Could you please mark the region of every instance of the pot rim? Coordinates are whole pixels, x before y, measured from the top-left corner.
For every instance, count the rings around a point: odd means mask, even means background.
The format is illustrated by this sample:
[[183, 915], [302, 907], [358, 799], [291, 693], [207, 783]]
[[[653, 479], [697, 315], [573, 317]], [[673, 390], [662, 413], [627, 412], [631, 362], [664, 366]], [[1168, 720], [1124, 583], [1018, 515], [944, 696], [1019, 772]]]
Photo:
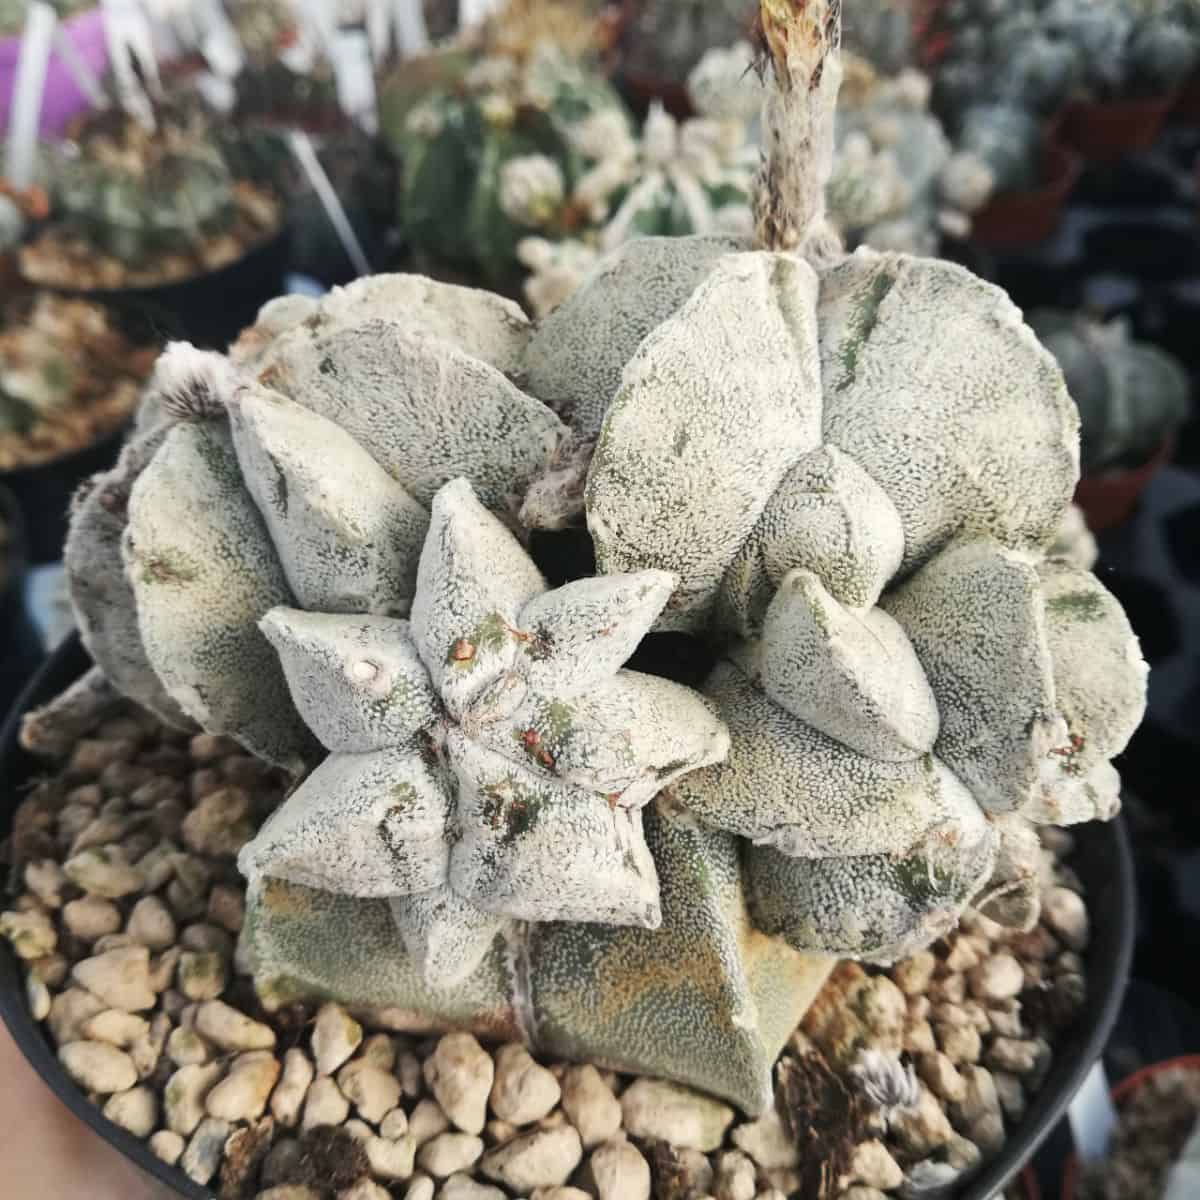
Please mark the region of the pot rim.
[[[1121, 1007], [1133, 952], [1135, 894], [1131, 851], [1122, 818], [1104, 824], [1096, 822], [1081, 827], [1097, 854], [1105, 857], [1103, 888], [1093, 879], [1091, 893], [1105, 910], [1093, 927], [1106, 929], [1106, 940], [1095, 942], [1088, 960], [1088, 983], [1101, 988], [1095, 1007], [1070, 1030], [1059, 1046], [1049, 1076], [999, 1154], [966, 1180], [953, 1200], [987, 1200], [1019, 1175], [1066, 1110], [1104, 1046]], [[67, 1077], [45, 1035], [28, 1010], [21, 966], [6, 941], [0, 940], [0, 1016], [17, 1046], [45, 1082], [76, 1116], [150, 1175], [188, 1200], [215, 1200], [215, 1194], [159, 1160], [144, 1142], [110, 1122]], [[18, 736], [23, 714], [54, 696], [87, 671], [90, 661], [76, 632], [59, 645], [26, 686], [0, 729], [0, 803], [14, 803], [39, 761], [20, 748]]]
[[[1170, 1069], [1179, 1069], [1200, 1072], [1200, 1053], [1179, 1055], [1144, 1066], [1124, 1078], [1110, 1089], [1110, 1096], [1115, 1104], [1133, 1094], [1151, 1078]], [[1078, 1155], [1071, 1153], [1063, 1164], [1061, 1192], [1061, 1200], [1074, 1200], [1079, 1173]]]

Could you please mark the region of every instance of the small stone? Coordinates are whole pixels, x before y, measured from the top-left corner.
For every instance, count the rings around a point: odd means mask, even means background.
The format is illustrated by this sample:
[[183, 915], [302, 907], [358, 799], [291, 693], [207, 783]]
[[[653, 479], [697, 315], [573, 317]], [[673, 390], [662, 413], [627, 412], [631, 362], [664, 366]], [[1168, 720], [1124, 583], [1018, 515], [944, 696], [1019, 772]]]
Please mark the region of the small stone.
[[81, 1031], [86, 1039], [103, 1042], [126, 1050], [149, 1031], [149, 1023], [146, 1019], [118, 1009], [108, 1009], [89, 1018], [81, 1024]]
[[46, 1019], [50, 1012], [52, 1002], [50, 993], [44, 981], [35, 974], [31, 973], [26, 978], [25, 984], [27, 1004], [34, 1021], [39, 1022]]
[[904, 1182], [904, 1172], [880, 1140], [869, 1140], [858, 1145], [851, 1156], [850, 1167], [851, 1174], [860, 1183], [886, 1192], [899, 1187]]
[[992, 1154], [998, 1151], [1005, 1141], [1003, 1114], [998, 1110], [982, 1116], [967, 1126], [968, 1145], [973, 1145], [985, 1153]]
[[1038, 1044], [1034, 1041], [1025, 1041], [1002, 1037], [995, 1037], [983, 1059], [988, 1068], [1018, 1075], [1027, 1074], [1033, 1070], [1038, 1061]]
[[1023, 1118], [1026, 1110], [1026, 1100], [1024, 1088], [1019, 1078], [1011, 1074], [997, 1071], [992, 1073], [992, 1077], [1001, 1109], [1008, 1122], [1015, 1125]]
[[222, 994], [227, 984], [227, 963], [220, 953], [213, 951], [200, 952], [188, 950], [181, 953], [177, 969], [177, 987], [188, 999], [197, 1001], [214, 1000]]
[[184, 949], [197, 952], [215, 952], [227, 959], [232, 957], [234, 946], [233, 940], [229, 934], [218, 926], [205, 922], [196, 922], [186, 926], [180, 935], [179, 942]]
[[160, 898], [154, 895], [147, 895], [138, 900], [130, 914], [126, 932], [138, 942], [155, 951], [161, 951], [174, 943], [177, 933], [176, 924], [169, 910]]
[[164, 1012], [158, 1012], [151, 1018], [148, 1031], [136, 1039], [130, 1047], [129, 1052], [137, 1069], [139, 1080], [145, 1081], [156, 1071], [168, 1036], [172, 1028], [171, 1020]]
[[391, 1200], [391, 1194], [379, 1184], [364, 1176], [349, 1188], [340, 1190], [336, 1195], [336, 1200]]
[[296, 1126], [308, 1090], [314, 1075], [313, 1065], [300, 1048], [291, 1048], [284, 1055], [281, 1077], [270, 1099], [271, 1113], [280, 1127], [291, 1128]]
[[309, 1088], [304, 1106], [301, 1127], [304, 1132], [322, 1125], [340, 1125], [348, 1118], [350, 1105], [348, 1101], [342, 1094], [335, 1081], [331, 1078], [324, 1076], [316, 1080]]
[[955, 936], [953, 940], [947, 955], [942, 964], [947, 972], [960, 973], [967, 972], [974, 968], [980, 961], [980, 955], [972, 944], [967, 938]]
[[408, 1117], [402, 1108], [396, 1107], [385, 1114], [379, 1125], [380, 1135], [385, 1138], [392, 1139], [398, 1138], [408, 1133], [409, 1127]]
[[485, 1126], [487, 1103], [494, 1079], [494, 1062], [471, 1034], [464, 1033], [446, 1035], [439, 1040], [433, 1054], [424, 1063], [424, 1073], [427, 1084], [448, 1118], [459, 1129], [468, 1134], [479, 1135]]
[[155, 1093], [148, 1087], [138, 1086], [126, 1091], [113, 1094], [104, 1106], [104, 1116], [136, 1137], [146, 1138], [154, 1131], [158, 1116], [158, 1102]]
[[102, 936], [92, 946], [92, 953], [97, 956], [106, 953], [111, 950], [128, 948], [139, 945], [135, 940], [122, 932]]
[[255, 1200], [322, 1200], [321, 1193], [305, 1185], [286, 1184], [270, 1187], [256, 1194]]
[[120, 911], [114, 903], [97, 896], [85, 896], [69, 902], [63, 907], [63, 920], [68, 930], [80, 940], [92, 943], [102, 936], [121, 930], [122, 922]]
[[254, 1121], [262, 1115], [281, 1070], [280, 1064], [273, 1055], [263, 1054], [244, 1060], [235, 1060], [229, 1074], [208, 1093], [205, 1104], [208, 1115], [230, 1122]]
[[982, 1048], [982, 1041], [979, 1031], [972, 1025], [965, 1023], [961, 1025], [947, 1025], [943, 1023], [935, 1026], [936, 1040], [942, 1052], [955, 1064], [978, 1062]]
[[223, 1156], [220, 1175], [216, 1189], [219, 1196], [234, 1200], [245, 1195], [260, 1176], [261, 1169], [275, 1137], [275, 1125], [271, 1117], [264, 1117], [247, 1126], [236, 1127], [227, 1139], [223, 1149]]
[[186, 1146], [184, 1138], [174, 1131], [168, 1130], [160, 1130], [152, 1135], [149, 1140], [149, 1146], [152, 1152], [162, 1161], [171, 1166], [176, 1165]]
[[[983, 1035], [991, 1031], [991, 1022], [988, 1010], [979, 1002], [971, 998], [963, 1002], [962, 1010], [968, 1022]], [[996, 1001], [1001, 1004], [1004, 1001]]]
[[275, 1032], [267, 1026], [250, 1018], [219, 1000], [210, 1000], [202, 1003], [197, 1011], [195, 1026], [198, 1032], [223, 1049], [238, 1050], [271, 1049], [275, 1043]]
[[181, 834], [184, 844], [195, 853], [215, 857], [236, 855], [254, 834], [253, 823], [248, 819], [251, 805], [249, 796], [243, 789], [231, 786], [221, 788], [204, 796], [184, 819]]
[[47, 1020], [54, 1042], [60, 1046], [82, 1038], [82, 1026], [84, 1022], [107, 1007], [103, 1002], [86, 990], [72, 987], [53, 997]]
[[210, 892], [207, 913], [208, 920], [235, 935], [240, 932], [244, 921], [244, 894], [240, 888], [225, 884], [216, 884]]
[[799, 1152], [795, 1143], [788, 1133], [776, 1108], [772, 1105], [759, 1120], [737, 1126], [732, 1132], [732, 1141], [760, 1167], [766, 1169], [796, 1167], [799, 1163]]
[[71, 972], [75, 981], [105, 1002], [108, 1006], [131, 1012], [152, 1008], [157, 1000], [149, 980], [149, 952], [145, 946], [136, 945], [112, 949], [77, 963]]
[[318, 1076], [330, 1075], [346, 1062], [362, 1042], [363, 1032], [361, 1025], [351, 1017], [339, 1004], [327, 1003], [319, 1009], [315, 1021], [311, 1044]]
[[886, 1194], [872, 1187], [856, 1184], [841, 1193], [838, 1200], [888, 1200]]
[[568, 1067], [561, 1081], [561, 1098], [562, 1108], [568, 1119], [578, 1131], [585, 1149], [590, 1149], [606, 1141], [614, 1135], [621, 1125], [622, 1115], [620, 1103], [593, 1065]]
[[394, 1039], [384, 1033], [378, 1033], [366, 1038], [361, 1045], [359, 1051], [359, 1059], [388, 1072], [392, 1072], [396, 1064], [396, 1049]]
[[439, 1200], [508, 1200], [500, 1189], [480, 1183], [464, 1175], [456, 1175], [446, 1181], [439, 1194]]
[[966, 1084], [955, 1066], [945, 1054], [936, 1052], [919, 1055], [916, 1061], [917, 1074], [941, 1100], [953, 1102], [962, 1100], [966, 1092]]
[[903, 1048], [913, 1055], [936, 1052], [937, 1045], [932, 1025], [926, 1019], [910, 1021], [905, 1029], [903, 1041]]
[[593, 1200], [589, 1193], [578, 1188], [567, 1186], [555, 1186], [535, 1189], [529, 1200]]
[[479, 1160], [484, 1150], [484, 1143], [480, 1137], [460, 1132], [446, 1132], [437, 1135], [420, 1147], [417, 1156], [417, 1162], [423, 1170], [436, 1178], [444, 1178], [466, 1169]]
[[412, 1178], [402, 1200], [433, 1200], [435, 1189], [435, 1184], [429, 1176], [422, 1174], [417, 1174]]
[[73, 840], [68, 853], [73, 857], [90, 848], [107, 846], [119, 841], [129, 832], [131, 827], [129, 819], [121, 815], [110, 813], [102, 813], [97, 816], [77, 834]]
[[93, 847], [68, 859], [63, 868], [66, 875], [76, 886], [89, 893], [112, 900], [141, 891], [145, 883], [142, 874], [124, 858], [123, 853], [112, 847]]
[[168, 1080], [164, 1092], [164, 1108], [167, 1127], [177, 1133], [187, 1136], [192, 1134], [205, 1116], [204, 1103], [209, 1092], [224, 1075], [225, 1067], [220, 1063], [200, 1065], [187, 1065], [174, 1072]]
[[518, 1127], [509, 1122], [498, 1119], [494, 1119], [487, 1122], [483, 1134], [486, 1146], [498, 1146], [516, 1136], [519, 1131]]
[[398, 1056], [395, 1069], [401, 1083], [403, 1093], [406, 1098], [415, 1099], [419, 1097], [423, 1089], [423, 1080], [421, 1062], [413, 1053], [406, 1051]]
[[369, 1136], [363, 1144], [372, 1172], [380, 1178], [390, 1180], [406, 1180], [412, 1175], [417, 1146], [410, 1136], [405, 1135], [395, 1139], [373, 1136]]
[[409, 1132], [418, 1147], [450, 1128], [450, 1122], [440, 1106], [434, 1100], [426, 1099], [420, 1101], [409, 1116]]
[[8, 939], [19, 958], [29, 961], [44, 957], [54, 951], [57, 943], [57, 935], [53, 924], [46, 912], [36, 911], [0, 913], [0, 935]]
[[[172, 946], [165, 950], [159, 955], [151, 958], [150, 965], [150, 986], [157, 993], [163, 993], [169, 988], [175, 977], [178, 964], [182, 951], [179, 946]], [[187, 997], [182, 997], [182, 993], [175, 993], [185, 1002]]]
[[370, 1138], [375, 1136], [375, 1132], [370, 1125], [358, 1118], [350, 1118], [340, 1128], [352, 1137], [355, 1141], [364, 1142]]
[[212, 1056], [212, 1050], [208, 1042], [191, 1028], [177, 1027], [171, 1031], [165, 1047], [168, 1058], [177, 1066], [182, 1066], [206, 1063]]
[[918, 1104], [912, 1108], [900, 1110], [892, 1116], [890, 1128], [896, 1143], [906, 1155], [916, 1158], [927, 1156], [945, 1144], [955, 1133], [940, 1103], [927, 1086], [921, 1084]]
[[1046, 890], [1042, 899], [1042, 918], [1056, 936], [1072, 950], [1080, 953], [1086, 949], [1089, 938], [1089, 926], [1087, 910], [1082, 899], [1076, 892], [1064, 887], [1055, 886]]
[[924, 994], [929, 985], [938, 962], [933, 953], [926, 950], [917, 953], [897, 963], [890, 972], [892, 980], [906, 996], [918, 996]]
[[74, 1041], [60, 1047], [58, 1057], [68, 1075], [83, 1090], [104, 1095], [125, 1091], [137, 1084], [137, 1071], [129, 1055], [106, 1043], [87, 1041]]
[[224, 1146], [230, 1132], [230, 1125], [225, 1121], [209, 1118], [201, 1122], [192, 1136], [179, 1164], [186, 1175], [195, 1182], [205, 1186], [210, 1182], [219, 1167]]
[[501, 1119], [517, 1126], [529, 1124], [547, 1115], [558, 1103], [561, 1097], [561, 1089], [553, 1074], [534, 1060], [523, 1045], [510, 1042], [496, 1050], [494, 1080], [490, 1095], [491, 1110]]
[[982, 1160], [982, 1154], [979, 1147], [969, 1140], [956, 1134], [947, 1143], [943, 1151], [946, 1157], [947, 1164], [960, 1172], [965, 1172], [973, 1169]]
[[31, 977], [38, 979], [49, 988], [60, 988], [64, 984], [70, 969], [70, 961], [60, 952], [29, 961], [28, 968]]
[[58, 910], [62, 905], [62, 892], [68, 880], [60, 865], [54, 859], [44, 859], [39, 861], [27, 863], [24, 869], [24, 884], [41, 902], [47, 909]]
[[1024, 975], [1021, 965], [1012, 955], [998, 954], [974, 967], [969, 976], [971, 994], [984, 1001], [1002, 1001], [1017, 996], [1023, 987]]
[[538, 1129], [519, 1136], [487, 1154], [481, 1162], [480, 1169], [484, 1175], [518, 1192], [526, 1193], [535, 1187], [564, 1184], [581, 1161], [584, 1152], [579, 1134], [570, 1124]]
[[[697, 1150], [689, 1148], [671, 1148], [674, 1164], [678, 1171], [679, 1184], [685, 1195], [709, 1193], [714, 1179], [713, 1166], [706, 1155]], [[798, 1179], [792, 1190], [798, 1190], [800, 1185]]]
[[651, 1177], [649, 1165], [639, 1150], [627, 1141], [614, 1139], [594, 1149], [583, 1169], [581, 1182], [600, 1200], [649, 1200], [651, 1189]]
[[340, 1090], [353, 1105], [363, 1119], [374, 1124], [378, 1123], [385, 1114], [399, 1103], [401, 1091], [399, 1082], [391, 1072], [360, 1059], [347, 1064], [338, 1072], [337, 1079]]
[[973, 1125], [980, 1117], [989, 1114], [1000, 1114], [1001, 1108], [993, 1077], [989, 1071], [980, 1066], [968, 1066], [963, 1068], [961, 1077], [964, 1085], [963, 1097], [951, 1107], [951, 1114], [956, 1124], [964, 1127]]
[[964, 976], [959, 974], [948, 974], [934, 980], [930, 985], [929, 994], [934, 1003], [948, 1003], [954, 1005], [960, 1005], [966, 996], [966, 980]]
[[621, 1098], [624, 1127], [631, 1136], [668, 1142], [677, 1147], [692, 1148], [708, 1153], [719, 1147], [735, 1113], [730, 1107], [697, 1092], [669, 1082], [642, 1078], [630, 1086]]

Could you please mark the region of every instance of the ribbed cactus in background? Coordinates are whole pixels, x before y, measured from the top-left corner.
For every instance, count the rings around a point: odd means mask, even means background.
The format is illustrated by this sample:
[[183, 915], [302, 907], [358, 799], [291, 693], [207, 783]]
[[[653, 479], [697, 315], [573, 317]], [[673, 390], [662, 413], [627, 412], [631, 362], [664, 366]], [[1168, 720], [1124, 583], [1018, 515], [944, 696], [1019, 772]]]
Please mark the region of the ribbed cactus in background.
[[1080, 314], [1044, 310], [1032, 313], [1029, 322], [1063, 369], [1069, 392], [1079, 408], [1082, 432], [1081, 455], [1085, 474], [1142, 466], [1188, 418], [1190, 385], [1186, 371], [1173, 357], [1150, 345], [1134, 341], [1124, 320], [1102, 323]]
[[[608, 214], [607, 199], [624, 178], [630, 124], [622, 102], [577, 44], [578, 56], [551, 40], [525, 10], [554, 10], [556, 5], [530, 2], [500, 14], [493, 24], [424, 63], [402, 64], [380, 92], [383, 132], [402, 163], [399, 228], [413, 250], [439, 264], [451, 265], [498, 285], [510, 285], [520, 277], [515, 248], [522, 237], [536, 234], [560, 238]], [[585, 33], [595, 32], [591, 21], [581, 24]]]
[[[578, 292], [535, 327], [500, 297], [408, 276], [373, 277], [317, 300], [276, 301], [225, 358], [176, 346], [162, 361], [135, 439], [77, 503], [66, 560], [83, 637], [112, 683], [170, 719], [225, 733], [297, 774], [299, 785], [240, 856], [251, 882], [241, 952], [268, 1007], [332, 995], [395, 1026], [455, 1025], [528, 1041], [546, 1052], [679, 1079], [759, 1111], [772, 1101], [772, 1063], [836, 955], [884, 963], [949, 932], [966, 904], [1025, 928], [1036, 918], [1040, 858], [1034, 824], [1110, 817], [1119, 803], [1111, 757], [1122, 749], [1143, 712], [1146, 669], [1121, 608], [1090, 573], [1047, 553], [1060, 536], [1078, 474], [1078, 419], [1058, 369], [1002, 292], [955, 265], [893, 253], [841, 253], [823, 207], [839, 71], [835, 5], [768, 1], [762, 13], [775, 81], [764, 102], [766, 156], [753, 198], [758, 251], [726, 237], [635, 238], [603, 258]], [[555, 549], [591, 540], [596, 573]]]

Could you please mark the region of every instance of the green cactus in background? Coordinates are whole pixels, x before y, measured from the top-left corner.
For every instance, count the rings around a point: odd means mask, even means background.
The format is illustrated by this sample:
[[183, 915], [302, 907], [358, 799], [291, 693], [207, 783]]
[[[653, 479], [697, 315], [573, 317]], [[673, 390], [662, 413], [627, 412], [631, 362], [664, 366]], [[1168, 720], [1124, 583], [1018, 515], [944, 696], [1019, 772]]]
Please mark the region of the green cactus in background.
[[1064, 373], [1070, 393], [1079, 408], [1082, 429], [1081, 456], [1085, 474], [1143, 465], [1184, 422], [1189, 414], [1190, 385], [1186, 371], [1171, 355], [1131, 338], [1127, 323], [1119, 319], [1104, 324], [1080, 314], [1043, 310], [1031, 314], [1030, 323], [1048, 349], [1054, 354]]
[[[9, 36], [21, 33], [24, 27], [29, 6], [28, 0], [0, 0], [0, 36]], [[56, 12], [60, 20], [64, 20], [86, 9], [94, 6], [94, 0], [46, 0]]]
[[752, 0], [640, 0], [633, 6], [633, 16], [623, 38], [623, 66], [630, 74], [660, 85], [682, 85], [707, 51], [731, 45], [750, 34], [756, 6]]

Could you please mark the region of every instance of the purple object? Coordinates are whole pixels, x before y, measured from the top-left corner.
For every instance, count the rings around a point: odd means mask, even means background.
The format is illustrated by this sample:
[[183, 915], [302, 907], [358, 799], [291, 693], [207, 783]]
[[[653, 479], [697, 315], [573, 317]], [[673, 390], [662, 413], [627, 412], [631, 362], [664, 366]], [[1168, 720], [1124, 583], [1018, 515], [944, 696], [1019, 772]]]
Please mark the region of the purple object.
[[[80, 91], [57, 49], [52, 49], [47, 71], [39, 128], [42, 136], [60, 136], [71, 118], [89, 107], [89, 101]], [[94, 8], [61, 22], [61, 27], [83, 60], [98, 78], [102, 77], [107, 67], [108, 56], [103, 17], [99, 8]], [[7, 130], [9, 116], [21, 45], [21, 34], [0, 39], [0, 130]]]

